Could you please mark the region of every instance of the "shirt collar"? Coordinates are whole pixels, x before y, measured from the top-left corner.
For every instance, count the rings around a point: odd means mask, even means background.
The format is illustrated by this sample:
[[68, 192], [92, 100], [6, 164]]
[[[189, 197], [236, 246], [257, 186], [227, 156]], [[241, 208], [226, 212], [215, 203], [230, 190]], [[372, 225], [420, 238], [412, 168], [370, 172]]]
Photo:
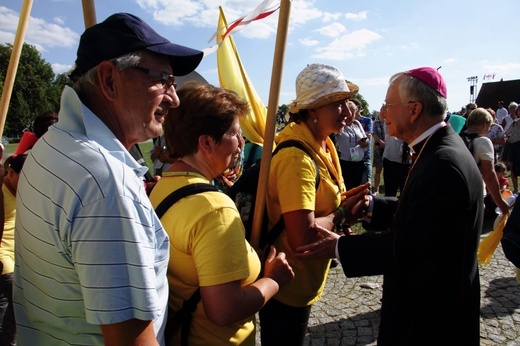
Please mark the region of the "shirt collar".
[[420, 143], [430, 136], [442, 127], [446, 126], [446, 122], [442, 121], [438, 123], [429, 128], [429, 129], [419, 136], [411, 143], [409, 145], [410, 149], [414, 150], [413, 149], [413, 145], [414, 146], [419, 143]]
[[148, 170], [148, 169], [137, 162], [112, 132], [88, 107], [83, 104], [74, 90], [70, 87], [66, 86], [63, 92], [62, 99], [62, 110], [67, 114], [60, 118], [61, 125], [72, 132], [78, 132], [83, 134], [90, 140], [105, 150], [109, 154], [117, 159], [132, 169], [141, 179]]

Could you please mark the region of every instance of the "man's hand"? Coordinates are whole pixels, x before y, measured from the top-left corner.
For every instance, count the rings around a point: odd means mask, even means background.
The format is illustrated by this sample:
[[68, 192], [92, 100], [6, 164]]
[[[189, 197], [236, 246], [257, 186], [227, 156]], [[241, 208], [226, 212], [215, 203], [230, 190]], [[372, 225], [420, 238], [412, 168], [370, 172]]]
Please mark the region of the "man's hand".
[[369, 191], [370, 183], [367, 183], [351, 189], [347, 191], [342, 194], [342, 199], [341, 206], [345, 211], [345, 217], [346, 221], [350, 223], [359, 219], [363, 215], [363, 211], [368, 208], [369, 200]]
[[319, 240], [309, 244], [301, 246], [296, 249], [296, 257], [304, 259], [311, 259], [336, 258], [336, 246], [337, 242], [341, 236], [322, 227], [316, 224], [315, 223], [314, 229], [318, 232], [318, 236]]

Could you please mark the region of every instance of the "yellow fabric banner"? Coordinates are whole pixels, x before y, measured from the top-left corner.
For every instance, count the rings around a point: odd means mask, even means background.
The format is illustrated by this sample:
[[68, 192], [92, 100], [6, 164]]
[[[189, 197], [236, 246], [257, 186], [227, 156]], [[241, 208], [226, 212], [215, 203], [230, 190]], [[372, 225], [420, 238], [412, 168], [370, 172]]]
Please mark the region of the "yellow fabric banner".
[[503, 235], [503, 231], [509, 217], [509, 213], [506, 214], [497, 216], [497, 217], [494, 223], [493, 231], [480, 241], [477, 255], [479, 264], [488, 265]]
[[222, 9], [220, 6], [220, 14], [217, 29], [216, 42], [221, 45], [217, 51], [217, 62], [220, 85], [222, 87], [234, 91], [248, 102], [250, 106], [250, 113], [244, 117], [240, 118], [241, 127], [243, 136], [255, 144], [263, 145], [266, 122], [267, 109], [259, 97], [251, 83], [247, 74], [242, 64], [233, 39], [229, 34], [222, 42], [221, 35], [227, 31], [227, 23]]

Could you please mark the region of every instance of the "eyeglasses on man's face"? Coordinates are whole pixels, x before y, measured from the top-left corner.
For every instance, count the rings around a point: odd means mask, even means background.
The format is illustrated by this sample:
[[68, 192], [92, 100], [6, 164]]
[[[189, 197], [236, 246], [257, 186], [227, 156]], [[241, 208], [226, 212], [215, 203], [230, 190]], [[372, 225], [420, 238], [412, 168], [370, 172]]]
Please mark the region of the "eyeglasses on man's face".
[[398, 105], [409, 104], [414, 103], [419, 101], [408, 101], [406, 102], [402, 102], [388, 103], [384, 102], [382, 105], [381, 110], [387, 112], [389, 107], [396, 105]]
[[161, 83], [163, 88], [168, 89], [172, 86], [177, 89], [177, 85], [175, 82], [175, 76], [171, 75], [161, 72], [149, 69], [144, 67], [138, 66], [133, 66], [130, 68], [140, 71], [149, 75], [155, 78]]

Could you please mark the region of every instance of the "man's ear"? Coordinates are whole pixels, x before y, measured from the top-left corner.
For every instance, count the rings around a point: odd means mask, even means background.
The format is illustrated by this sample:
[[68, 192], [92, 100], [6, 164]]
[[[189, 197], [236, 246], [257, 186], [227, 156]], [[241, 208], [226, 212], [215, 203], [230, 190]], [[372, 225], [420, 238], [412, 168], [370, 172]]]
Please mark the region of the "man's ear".
[[411, 112], [411, 115], [410, 122], [413, 123], [417, 120], [419, 115], [421, 114], [423, 106], [421, 102], [414, 102], [409, 105], [408, 105]]
[[118, 72], [114, 64], [108, 61], [102, 61], [97, 68], [97, 78], [99, 87], [101, 91], [106, 98], [111, 101], [115, 100], [117, 93], [117, 78], [121, 78], [117, 74]]

